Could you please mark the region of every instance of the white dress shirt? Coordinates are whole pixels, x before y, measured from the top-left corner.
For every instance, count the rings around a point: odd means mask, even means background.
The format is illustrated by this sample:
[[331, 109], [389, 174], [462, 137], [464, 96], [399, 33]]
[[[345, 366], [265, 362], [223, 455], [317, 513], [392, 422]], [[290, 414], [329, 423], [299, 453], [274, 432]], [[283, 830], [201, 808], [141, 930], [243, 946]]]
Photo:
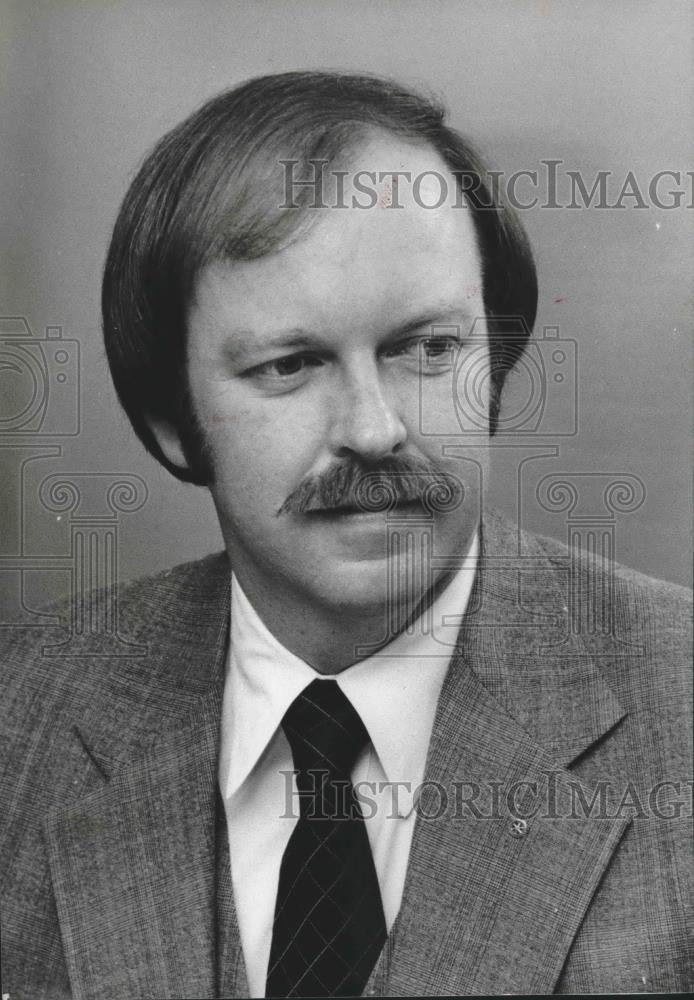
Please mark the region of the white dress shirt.
[[281, 858], [299, 815], [292, 754], [280, 723], [291, 702], [314, 679], [335, 679], [362, 719], [372, 739], [356, 762], [351, 778], [361, 802], [380, 887], [386, 923], [389, 932], [400, 907], [416, 813], [415, 792], [422, 781], [437, 702], [474, 579], [479, 543], [475, 534], [463, 565], [427, 613], [379, 651], [330, 678], [322, 675], [282, 646], [263, 624], [232, 573], [230, 646], [222, 710], [219, 780], [227, 818], [234, 898], [251, 997], [264, 997]]

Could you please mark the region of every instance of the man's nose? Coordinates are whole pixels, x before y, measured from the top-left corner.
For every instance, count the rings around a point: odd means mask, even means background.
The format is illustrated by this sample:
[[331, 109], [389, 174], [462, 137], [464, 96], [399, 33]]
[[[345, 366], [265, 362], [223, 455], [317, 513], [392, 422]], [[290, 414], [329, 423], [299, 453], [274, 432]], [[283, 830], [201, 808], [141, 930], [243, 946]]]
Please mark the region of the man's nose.
[[339, 457], [356, 456], [367, 461], [375, 461], [400, 450], [407, 437], [407, 431], [392, 401], [385, 392], [376, 364], [351, 373], [346, 377], [339, 391], [340, 398], [335, 400], [334, 416], [331, 425], [331, 445], [334, 453]]

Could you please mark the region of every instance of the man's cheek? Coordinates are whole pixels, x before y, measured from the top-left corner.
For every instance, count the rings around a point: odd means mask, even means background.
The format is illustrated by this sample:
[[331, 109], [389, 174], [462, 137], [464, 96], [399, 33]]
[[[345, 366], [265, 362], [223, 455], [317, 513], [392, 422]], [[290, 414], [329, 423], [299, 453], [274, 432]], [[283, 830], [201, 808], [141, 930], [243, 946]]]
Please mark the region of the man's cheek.
[[421, 376], [417, 387], [416, 411], [410, 419], [410, 426], [414, 426], [416, 435], [435, 441], [437, 437], [449, 437], [460, 433], [461, 425], [455, 398], [455, 380], [452, 372], [437, 376]]

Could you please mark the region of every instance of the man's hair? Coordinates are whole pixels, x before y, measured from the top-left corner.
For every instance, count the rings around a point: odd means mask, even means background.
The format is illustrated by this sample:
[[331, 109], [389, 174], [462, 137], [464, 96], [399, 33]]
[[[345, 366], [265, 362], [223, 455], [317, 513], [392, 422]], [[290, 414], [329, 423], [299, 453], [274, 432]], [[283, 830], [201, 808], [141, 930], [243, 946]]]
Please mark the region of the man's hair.
[[[446, 125], [444, 107], [387, 79], [334, 72], [292, 72], [255, 78], [212, 99], [159, 141], [136, 175], [121, 206], [105, 264], [102, 299], [105, 345], [114, 383], [121, 402], [143, 444], [176, 478], [200, 484], [209, 483], [211, 472], [190, 396], [187, 374], [186, 325], [198, 274], [212, 260], [248, 261], [279, 250], [300, 237], [324, 212], [310, 210], [315, 193], [307, 185], [293, 188], [294, 209], [285, 208], [286, 160], [292, 161], [297, 177], [311, 175], [311, 161], [326, 161], [329, 168], [348, 156], [375, 130], [387, 131], [401, 139], [434, 147], [454, 174], [473, 217], [481, 256], [491, 362], [490, 432], [497, 429], [501, 388], [508, 373], [522, 353], [534, 323], [537, 301], [536, 274], [529, 242], [516, 215], [487, 184], [487, 170], [471, 145], [455, 130]], [[189, 466], [182, 469], [166, 458], [151, 428], [150, 419], [168, 421], [179, 434]]]

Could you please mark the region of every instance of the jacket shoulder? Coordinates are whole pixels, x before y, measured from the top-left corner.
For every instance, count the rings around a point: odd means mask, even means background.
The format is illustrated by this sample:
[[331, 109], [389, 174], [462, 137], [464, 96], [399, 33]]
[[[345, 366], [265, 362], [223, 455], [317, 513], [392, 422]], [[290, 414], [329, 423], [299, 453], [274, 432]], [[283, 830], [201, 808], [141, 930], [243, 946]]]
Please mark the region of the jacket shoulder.
[[213, 625], [220, 615], [220, 596], [226, 592], [229, 571], [226, 553], [219, 553], [109, 588], [92, 591], [44, 606], [40, 612], [51, 624], [10, 626], [0, 629], [0, 670], [2, 675], [3, 709], [0, 731], [6, 739], [12, 736], [21, 740], [24, 731], [35, 731], [40, 720], [49, 709], [57, 721], [64, 711], [73, 719], [103, 686], [113, 687], [121, 675], [129, 680], [147, 670], [152, 658], [145, 653], [160, 647], [187, 647]]
[[615, 562], [603, 561], [583, 550], [572, 551], [560, 541], [536, 535], [536, 541], [557, 570], [569, 568], [572, 627], [626, 709], [637, 713], [660, 733], [660, 737], [682, 747], [688, 736], [692, 691], [692, 591], [688, 588], [652, 577]]
[[692, 592], [690, 588], [647, 575], [620, 563], [599, 558], [584, 549], [571, 550], [567, 545], [551, 537], [540, 535], [531, 535], [535, 542], [555, 566], [565, 568], [569, 566], [574, 576], [574, 582], [583, 593], [600, 584], [600, 593], [607, 595], [617, 607], [625, 625], [635, 624], [650, 619], [687, 634], [692, 604]]

